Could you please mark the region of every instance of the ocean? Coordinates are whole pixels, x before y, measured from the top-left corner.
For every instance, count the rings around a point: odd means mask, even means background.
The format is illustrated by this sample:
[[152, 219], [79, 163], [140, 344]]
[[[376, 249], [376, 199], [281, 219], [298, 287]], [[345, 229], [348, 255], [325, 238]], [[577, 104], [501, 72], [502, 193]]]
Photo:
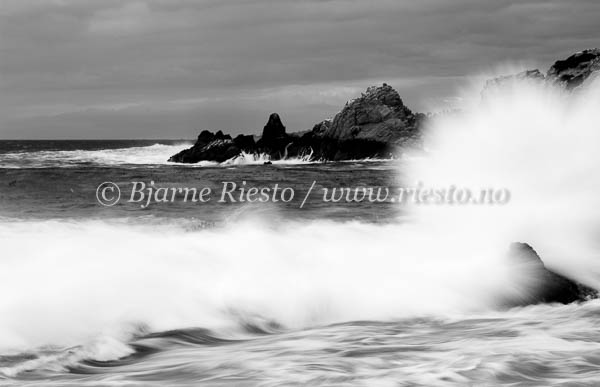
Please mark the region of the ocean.
[[[507, 309], [496, 302], [505, 291], [520, 292], [505, 264], [493, 259], [477, 261], [451, 252], [457, 239], [450, 229], [438, 234], [428, 223], [426, 232], [409, 226], [416, 215], [396, 202], [325, 202], [319, 192], [332, 187], [388, 187], [393, 190], [407, 183], [410, 160], [369, 160], [329, 163], [289, 160], [266, 165], [264, 157], [247, 155], [224, 164], [182, 165], [166, 163], [169, 156], [192, 144], [184, 141], [120, 140], [116, 141], [0, 141], [0, 385], [7, 386], [591, 386], [600, 384], [600, 301], [568, 305], [537, 305]], [[155, 183], [157, 187], [211, 187], [216, 196], [204, 203], [178, 200], [148, 204], [126, 201], [132, 182]], [[260, 202], [218, 201], [224, 181], [258, 187], [290, 187], [295, 193], [294, 200]], [[109, 207], [98, 202], [98, 187], [107, 181], [119, 185], [123, 200]], [[315, 192], [300, 206], [311, 185]]]
[[[265, 165], [265, 156], [246, 155], [223, 165], [207, 164], [175, 164], [167, 162], [168, 157], [193, 144], [185, 141], [129, 140], [111, 141], [0, 141], [0, 171], [3, 185], [0, 197], [2, 216], [23, 219], [112, 219], [162, 223], [172, 218], [179, 224], [193, 225], [218, 223], [253, 212], [272, 211], [271, 215], [292, 219], [327, 219], [337, 221], [389, 222], [395, 220], [396, 208], [389, 203], [349, 202], [344, 200], [337, 203], [324, 202], [321, 195], [312, 195], [301, 209], [301, 196], [316, 182], [316, 192], [323, 187], [331, 188], [373, 186], [394, 188], [395, 167], [393, 163], [375, 160], [335, 163], [313, 163], [302, 160], [276, 161], [274, 165]], [[203, 203], [193, 203], [190, 195], [187, 202], [176, 200], [140, 208], [146, 202], [121, 204], [109, 207], [101, 206], [96, 199], [96, 190], [102, 182], [113, 182], [131, 191], [132, 183], [137, 181], [149, 186], [152, 181], [163, 187], [212, 188], [214, 199]], [[245, 181], [247, 187], [272, 187], [279, 183], [280, 191], [288, 187], [294, 190], [295, 198], [288, 202], [271, 200], [255, 205], [240, 198], [239, 191], [224, 203], [219, 201], [224, 182], [230, 182], [241, 188]]]

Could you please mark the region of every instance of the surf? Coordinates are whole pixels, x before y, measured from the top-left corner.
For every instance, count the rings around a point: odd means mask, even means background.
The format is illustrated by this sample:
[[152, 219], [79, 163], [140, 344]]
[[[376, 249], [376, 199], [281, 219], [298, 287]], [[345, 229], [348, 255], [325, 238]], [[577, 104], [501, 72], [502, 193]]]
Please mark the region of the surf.
[[[3, 349], [34, 348], [45, 345], [70, 346], [90, 341], [99, 336], [119, 337], [136, 326], [145, 325], [151, 332], [188, 327], [204, 327], [226, 335], [240, 333], [240, 326], [249, 322], [272, 321], [290, 330], [331, 323], [364, 319], [381, 320], [433, 313], [446, 313], [486, 308], [494, 288], [502, 289], [498, 273], [503, 271], [502, 265], [476, 264], [462, 260], [449, 261], [427, 245], [428, 237], [407, 234], [402, 225], [383, 226], [358, 223], [319, 222], [272, 224], [259, 220], [249, 220], [217, 229], [190, 232], [174, 224], [167, 226], [122, 225], [96, 221], [59, 222], [55, 221], [0, 224], [0, 236], [7, 254], [2, 261], [0, 292], [13, 295], [0, 301], [0, 339]], [[396, 244], [400, 234], [407, 237], [400, 249]], [[479, 295], [471, 296], [474, 288]], [[60, 242], [69, 239], [69, 245]]]
[[[229, 222], [218, 228], [191, 230], [175, 219], [152, 225], [141, 219], [127, 222], [74, 219], [70, 220], [0, 221], [0, 239], [5, 253], [0, 261], [0, 293], [12, 296], [0, 299], [0, 349], [4, 352], [51, 346], [61, 348], [107, 339], [126, 343], [144, 327], [144, 331], [156, 332], [193, 327], [207, 328], [223, 337], [238, 338], [247, 334], [244, 326], [277, 326], [288, 331], [358, 320], [386, 321], [423, 316], [463, 316], [496, 311], [502, 298], [525, 294], [529, 279], [506, 262], [505, 255], [511, 242], [529, 242], [552, 267], [598, 289], [598, 272], [598, 199], [600, 158], [596, 149], [600, 135], [597, 130], [599, 93], [598, 81], [575, 93], [567, 93], [555, 86], [521, 82], [484, 100], [468, 95], [475, 102], [459, 114], [441, 116], [432, 121], [424, 136], [423, 144], [398, 165], [398, 180], [410, 184], [418, 180], [430, 185], [503, 186], [511, 190], [511, 203], [506, 206], [408, 206], [396, 224], [349, 222], [278, 220], [278, 216], [253, 216]], [[116, 358], [129, 351], [116, 351]]]
[[[137, 165], [166, 165], [169, 154], [189, 145], [184, 142], [170, 145], [157, 143], [152, 145], [116, 148], [92, 149], [23, 151], [11, 151], [0, 154], [0, 168], [9, 168], [13, 169], [24, 168], [45, 168], [52, 167], [63, 168], [83, 166], [104, 166]], [[99, 146], [103, 145], [99, 141]]]

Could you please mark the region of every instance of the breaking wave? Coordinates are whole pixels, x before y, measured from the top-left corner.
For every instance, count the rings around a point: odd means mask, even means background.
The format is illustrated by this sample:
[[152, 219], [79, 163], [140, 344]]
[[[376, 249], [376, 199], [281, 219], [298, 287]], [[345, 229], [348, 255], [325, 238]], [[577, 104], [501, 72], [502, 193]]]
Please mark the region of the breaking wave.
[[94, 166], [147, 165], [166, 165], [170, 156], [192, 145], [186, 143], [171, 145], [157, 144], [149, 146], [132, 147], [113, 149], [106, 149], [86, 150], [82, 149], [72, 150], [48, 150], [28, 152], [14, 152], [0, 153], [0, 168], [42, 168], [55, 167], [59, 168], [78, 167], [87, 165]]
[[[4, 350], [34, 348], [50, 344], [68, 347], [102, 336], [122, 338], [123, 332], [130, 334], [132, 327], [145, 326], [152, 332], [189, 327], [203, 327], [225, 334], [242, 333], [239, 327], [278, 325], [290, 329], [355, 320], [384, 320], [426, 314], [465, 312], [493, 308], [495, 298], [510, 281], [502, 273], [507, 271], [501, 260], [478, 261], [446, 257], [427, 235], [417, 233], [402, 225], [321, 222], [270, 224], [260, 220], [249, 220], [219, 228], [191, 232], [178, 225], [128, 225], [95, 221], [1, 222], [0, 233], [4, 251], [0, 276], [0, 293], [12, 295], [0, 300], [0, 342]], [[507, 247], [500, 246], [498, 257]]]
[[243, 152], [239, 155], [220, 163], [212, 161], [203, 161], [193, 164], [172, 163], [168, 161], [171, 156], [186, 148], [191, 147], [189, 143], [170, 145], [161, 144], [157, 143], [149, 146], [129, 147], [114, 149], [105, 149], [87, 150], [83, 149], [73, 150], [48, 150], [23, 152], [23, 151], [0, 153], [0, 168], [18, 169], [23, 168], [47, 168], [51, 167], [62, 168], [88, 166], [111, 166], [142, 165], [146, 166], [175, 165], [190, 167], [204, 167], [242, 165], [259, 165], [267, 163], [288, 165], [314, 163], [319, 161], [311, 160], [313, 154], [279, 160], [272, 160], [270, 156], [264, 153], [256, 154]]
[[[0, 221], [0, 244], [4, 252], [0, 265], [0, 294], [11, 294], [0, 299], [0, 350], [20, 352], [35, 348], [77, 346], [86, 359], [108, 360], [132, 354], [132, 347], [124, 344], [144, 332], [161, 332], [199, 326], [218, 333], [218, 337], [243, 338], [251, 327], [270, 329], [301, 329], [351, 321], [384, 321], [429, 316], [456, 318], [484, 313], [494, 317], [500, 299], [525, 293], [527, 280], [503, 259], [511, 241], [530, 242], [550, 266], [599, 288], [600, 163], [598, 123], [600, 119], [600, 88], [598, 82], [571, 95], [552, 85], [524, 82], [483, 100], [459, 114], [437, 118], [425, 134], [425, 151], [409, 158], [401, 175], [404, 182], [422, 181], [427, 185], [503, 186], [511, 190], [512, 198], [509, 206], [416, 206], [410, 209], [404, 223], [383, 225], [318, 221], [281, 223], [264, 217], [199, 231], [188, 231], [176, 222], [164, 225], [126, 225], [102, 221]], [[49, 158], [102, 160], [116, 163], [155, 160], [174, 153], [173, 147], [156, 146], [138, 149], [134, 158], [129, 150], [100, 151], [96, 153], [53, 153]], [[266, 162], [265, 156], [242, 155], [228, 165]]]
[[304, 164], [315, 163], [320, 162], [312, 160], [312, 153], [308, 154], [304, 156], [300, 156], [292, 158], [288, 158], [277, 160], [272, 160], [268, 154], [264, 153], [250, 153], [242, 152], [241, 154], [230, 159], [220, 164], [224, 166], [235, 165], [251, 165], [270, 164], [268, 163], [277, 164], [283, 164], [281, 165], [290, 164]]

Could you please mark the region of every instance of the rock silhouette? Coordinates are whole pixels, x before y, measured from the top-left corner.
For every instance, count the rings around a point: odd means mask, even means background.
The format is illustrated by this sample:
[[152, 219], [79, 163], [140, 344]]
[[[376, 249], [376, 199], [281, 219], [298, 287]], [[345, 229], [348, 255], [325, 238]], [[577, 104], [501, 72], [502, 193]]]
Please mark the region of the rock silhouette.
[[368, 88], [359, 98], [349, 102], [332, 120], [325, 120], [315, 125], [311, 131], [303, 133], [287, 133], [280, 116], [276, 112], [270, 115], [259, 140], [255, 142], [252, 135], [240, 135], [233, 139], [219, 131], [214, 134], [203, 130], [194, 146], [171, 157], [169, 161], [187, 163], [193, 163], [205, 160], [221, 162], [236, 156], [242, 152], [267, 154], [272, 160], [309, 155], [315, 160], [345, 160], [372, 157], [390, 157], [394, 154], [395, 148], [417, 138], [419, 125], [424, 118], [423, 114], [415, 114], [405, 105], [397, 92], [390, 85], [385, 84]]
[[[205, 130], [201, 132], [194, 146], [171, 157], [168, 161], [184, 163], [196, 163], [202, 161], [211, 161], [222, 162], [237, 156], [243, 152], [267, 155], [273, 160], [303, 156], [314, 160], [331, 161], [371, 158], [390, 158], [398, 155], [405, 146], [418, 141], [425, 118], [424, 114], [412, 112], [404, 103], [396, 90], [385, 83], [381, 86], [370, 86], [360, 97], [348, 102], [334, 118], [324, 120], [314, 125], [311, 131], [288, 133], [279, 114], [271, 113], [261, 135], [256, 142], [254, 135], [239, 135], [234, 138], [220, 131], [213, 133]], [[559, 84], [569, 90], [577, 89], [588, 79], [598, 74], [600, 69], [600, 49], [595, 48], [575, 53], [566, 59], [555, 62], [545, 75], [539, 70], [529, 70], [516, 74], [496, 78], [488, 81], [482, 91], [483, 97], [516, 81], [527, 79], [537, 82], [547, 82]]]

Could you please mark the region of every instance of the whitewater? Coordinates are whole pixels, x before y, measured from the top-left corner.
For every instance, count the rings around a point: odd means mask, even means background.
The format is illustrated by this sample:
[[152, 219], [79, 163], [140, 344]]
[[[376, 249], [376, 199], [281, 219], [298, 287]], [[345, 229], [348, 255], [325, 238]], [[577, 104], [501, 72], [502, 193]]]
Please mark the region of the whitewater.
[[[161, 143], [155, 143], [151, 145], [108, 149], [102, 148], [102, 143], [96, 145], [97, 149], [93, 149], [93, 144], [86, 144], [90, 149], [79, 149], [71, 150], [57, 149], [33, 151], [12, 149], [7, 152], [0, 153], [0, 165], [4, 168], [45, 168], [56, 167], [61, 168], [91, 166], [103, 166], [107, 167], [127, 165], [132, 166], [156, 166], [177, 164], [169, 162], [169, 157], [186, 147], [191, 147], [192, 143], [166, 140]], [[279, 164], [302, 164], [311, 162], [311, 153], [303, 157], [298, 157], [281, 160], [272, 160], [267, 154], [253, 154], [243, 153], [222, 163], [207, 161], [194, 164], [178, 164], [182, 166], [196, 167], [262, 164], [269, 162]]]
[[[308, 159], [264, 165], [264, 156], [246, 155], [222, 164], [191, 168], [166, 162], [167, 157], [190, 144], [161, 144], [114, 149], [17, 151], [13, 149], [0, 154], [2, 173], [0, 235], [0, 385], [56, 386], [153, 385], [193, 386], [198, 385], [272, 386], [289, 385], [371, 386], [552, 385], [597, 385], [600, 381], [599, 301], [567, 305], [540, 305], [505, 309], [504, 300], [525, 298], [533, 280], [505, 259], [511, 242], [529, 242], [550, 268], [595, 288], [600, 288], [599, 143], [600, 83], [596, 81], [571, 94], [553, 85], [522, 81], [482, 98], [477, 88], [463, 92], [468, 103], [462, 112], [435, 117], [426, 130], [422, 147], [411, 151], [401, 160], [319, 164]], [[272, 206], [203, 207], [167, 206], [147, 211], [98, 207], [92, 194], [99, 181], [123, 181], [144, 175], [169, 184], [250, 177], [258, 184], [284, 180], [302, 187], [317, 178], [353, 186], [369, 183], [451, 185], [507, 187], [512, 201], [504, 206], [349, 205], [329, 206], [311, 202], [306, 210]], [[197, 227], [208, 220], [215, 226]]]

